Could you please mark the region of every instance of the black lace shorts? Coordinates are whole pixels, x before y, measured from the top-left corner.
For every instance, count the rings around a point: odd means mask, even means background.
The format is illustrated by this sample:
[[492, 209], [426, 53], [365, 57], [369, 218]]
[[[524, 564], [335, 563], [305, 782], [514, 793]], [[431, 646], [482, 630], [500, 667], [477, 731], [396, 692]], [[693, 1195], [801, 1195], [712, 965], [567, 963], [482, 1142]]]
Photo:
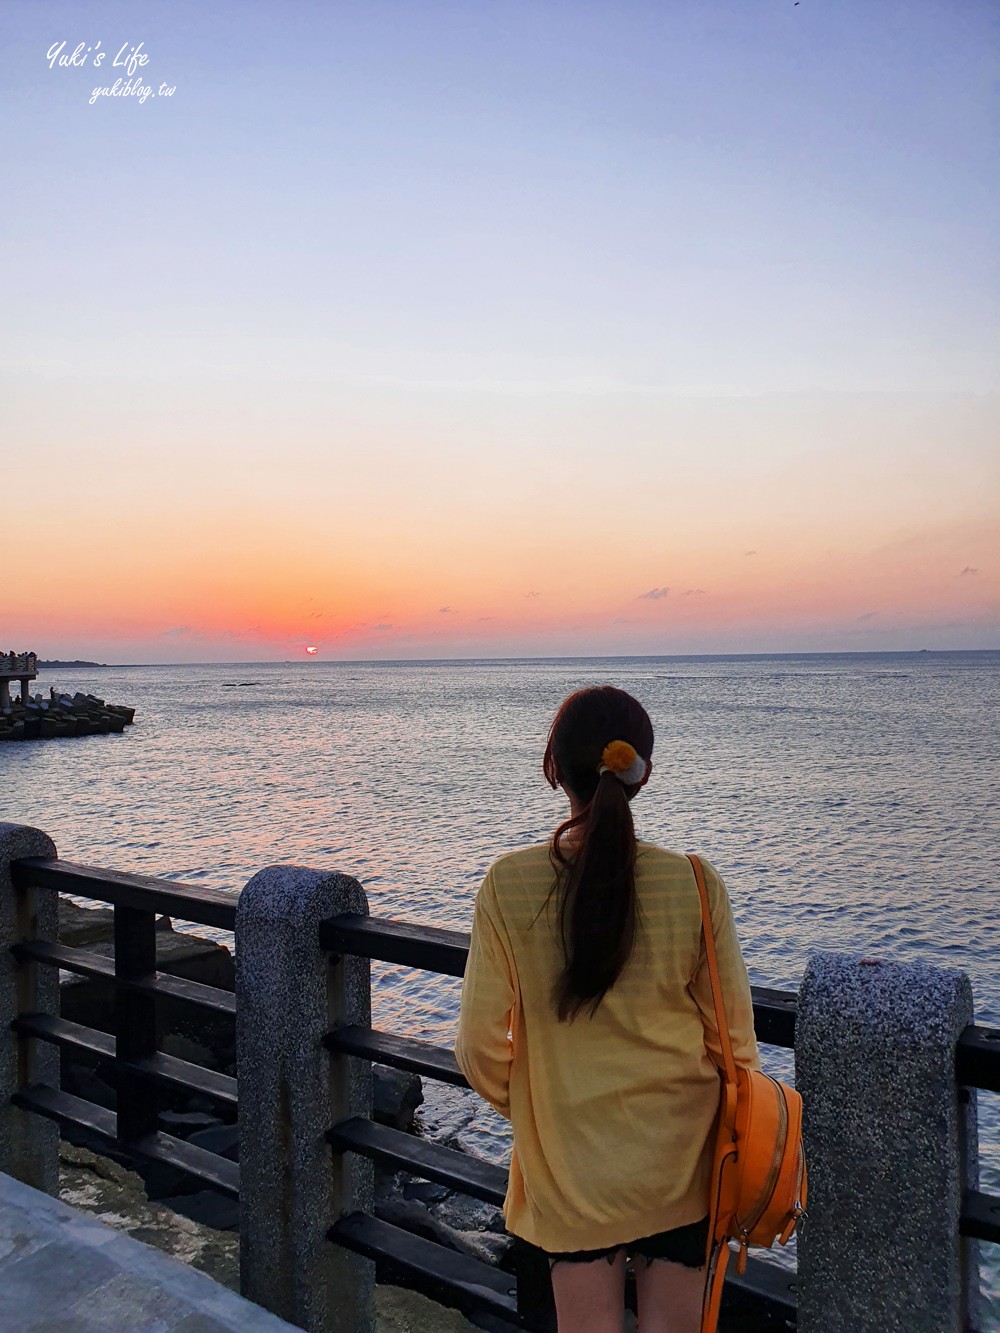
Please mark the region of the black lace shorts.
[[643, 1264], [655, 1259], [662, 1259], [697, 1269], [704, 1265], [707, 1247], [709, 1219], [706, 1215], [701, 1221], [607, 1248], [587, 1251], [546, 1253], [550, 1268], [560, 1262], [583, 1263], [604, 1258], [612, 1265], [618, 1253], [623, 1250], [628, 1258]]

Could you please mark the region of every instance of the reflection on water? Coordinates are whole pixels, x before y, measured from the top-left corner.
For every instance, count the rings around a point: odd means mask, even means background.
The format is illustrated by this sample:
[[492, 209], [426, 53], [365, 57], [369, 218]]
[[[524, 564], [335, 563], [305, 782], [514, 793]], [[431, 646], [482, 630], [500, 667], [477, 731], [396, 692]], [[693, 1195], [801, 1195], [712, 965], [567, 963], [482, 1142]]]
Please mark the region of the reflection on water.
[[[364, 882], [375, 913], [468, 929], [474, 892], [488, 864], [499, 852], [546, 837], [563, 810], [539, 772], [548, 725], [559, 702], [576, 686], [609, 681], [637, 695], [652, 715], [657, 737], [653, 778], [633, 805], [640, 835], [679, 849], [699, 849], [720, 867], [729, 884], [752, 979], [759, 984], [795, 989], [810, 950], [831, 947], [960, 967], [973, 978], [979, 1021], [1000, 1023], [995, 779], [1000, 653], [921, 653], [708, 659], [633, 659], [435, 664], [296, 664], [139, 668], [42, 673], [38, 687], [82, 688], [137, 707], [136, 725], [122, 735], [0, 746], [0, 815], [47, 829], [66, 858], [236, 890], [262, 865], [286, 861], [343, 870]], [[373, 1004], [378, 1024], [435, 1041], [451, 1041], [459, 983], [381, 965], [373, 973]], [[429, 1099], [425, 1120], [496, 1157], [507, 1149], [498, 1118], [459, 1092], [436, 1091]], [[986, 1187], [1000, 1193], [1000, 1125], [993, 1095], [981, 1093]], [[776, 1073], [789, 1058], [769, 1051]]]

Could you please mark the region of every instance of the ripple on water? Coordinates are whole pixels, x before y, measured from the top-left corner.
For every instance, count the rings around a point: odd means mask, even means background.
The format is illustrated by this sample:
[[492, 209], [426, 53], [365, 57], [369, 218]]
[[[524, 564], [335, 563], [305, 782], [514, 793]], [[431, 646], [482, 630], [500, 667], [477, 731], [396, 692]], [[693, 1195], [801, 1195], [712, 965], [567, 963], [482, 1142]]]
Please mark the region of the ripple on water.
[[[237, 891], [262, 865], [290, 862], [342, 870], [365, 883], [375, 913], [468, 930], [475, 890], [490, 862], [503, 850], [543, 839], [562, 815], [562, 804], [541, 780], [540, 761], [552, 712], [571, 688], [611, 680], [643, 700], [657, 729], [654, 776], [634, 805], [640, 835], [680, 849], [699, 848], [726, 874], [753, 982], [794, 990], [812, 950], [841, 949], [965, 968], [973, 979], [979, 1020], [1000, 1025], [1000, 926], [996, 921], [997, 844], [994, 723], [1000, 700], [1000, 654], [931, 654], [764, 659], [631, 660], [470, 664], [197, 666], [44, 673], [40, 686], [88, 690], [137, 705], [137, 725], [121, 735], [2, 747], [4, 818], [46, 828], [66, 858]], [[379, 1024], [439, 1043], [453, 1040], [460, 983], [381, 965], [373, 967], [373, 1003]], [[506, 1123], [465, 1093], [429, 1085], [424, 1120], [497, 1161], [508, 1151]], [[983, 1187], [1000, 1194], [1000, 1118], [995, 1097], [981, 1097]], [[791, 1071], [788, 1053], [768, 1051], [769, 1068]], [[990, 1290], [1000, 1289], [991, 1258]]]

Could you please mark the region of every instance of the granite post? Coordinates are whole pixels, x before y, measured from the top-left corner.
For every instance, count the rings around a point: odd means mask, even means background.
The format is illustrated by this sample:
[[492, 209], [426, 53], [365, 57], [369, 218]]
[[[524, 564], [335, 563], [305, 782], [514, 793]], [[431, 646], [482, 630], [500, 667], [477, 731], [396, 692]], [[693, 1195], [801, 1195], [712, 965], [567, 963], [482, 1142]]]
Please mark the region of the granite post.
[[374, 1326], [374, 1264], [327, 1240], [326, 1232], [340, 1214], [357, 1209], [371, 1211], [373, 1183], [372, 1162], [355, 1154], [334, 1154], [324, 1135], [334, 1122], [349, 1116], [372, 1116], [371, 1063], [327, 1052], [322, 1037], [336, 1024], [370, 1025], [370, 964], [366, 958], [332, 958], [319, 948], [318, 929], [321, 920], [345, 912], [368, 914], [367, 900], [361, 885], [351, 877], [290, 866], [263, 869], [245, 886], [238, 905], [236, 928], [237, 1061], [239, 1100], [241, 1192], [241, 1288], [244, 1295], [311, 1333], [370, 1333]]
[[976, 1187], [975, 1091], [957, 1088], [955, 1073], [957, 1039], [973, 1018], [973, 990], [965, 973], [924, 965], [825, 953], [811, 958], [799, 993], [795, 1044], [796, 1084], [804, 1099], [804, 1130], [809, 1179], [808, 1215], [798, 1240], [799, 1333], [954, 1333], [978, 1327], [978, 1275], [975, 1243], [959, 1238], [962, 1190]]
[[29, 1083], [40, 1082], [59, 1088], [59, 1054], [57, 1046], [13, 1033], [10, 1025], [18, 1013], [33, 1012], [59, 1016], [59, 985], [57, 968], [17, 963], [9, 948], [18, 941], [37, 940], [55, 944], [58, 938], [58, 895], [48, 889], [15, 889], [11, 880], [11, 862], [28, 857], [56, 857], [55, 843], [43, 832], [32, 827], [0, 823], [0, 1170], [37, 1189], [55, 1195], [58, 1187], [58, 1127], [51, 1121], [19, 1109], [10, 1102], [15, 1091]]

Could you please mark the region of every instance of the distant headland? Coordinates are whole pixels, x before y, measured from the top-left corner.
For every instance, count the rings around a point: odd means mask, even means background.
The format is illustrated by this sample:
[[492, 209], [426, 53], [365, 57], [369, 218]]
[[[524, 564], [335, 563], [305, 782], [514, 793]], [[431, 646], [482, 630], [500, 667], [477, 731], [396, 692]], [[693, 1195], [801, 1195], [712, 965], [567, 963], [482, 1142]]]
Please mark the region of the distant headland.
[[37, 668], [87, 668], [106, 667], [108, 664], [82, 660], [48, 660], [38, 659], [37, 664]]

